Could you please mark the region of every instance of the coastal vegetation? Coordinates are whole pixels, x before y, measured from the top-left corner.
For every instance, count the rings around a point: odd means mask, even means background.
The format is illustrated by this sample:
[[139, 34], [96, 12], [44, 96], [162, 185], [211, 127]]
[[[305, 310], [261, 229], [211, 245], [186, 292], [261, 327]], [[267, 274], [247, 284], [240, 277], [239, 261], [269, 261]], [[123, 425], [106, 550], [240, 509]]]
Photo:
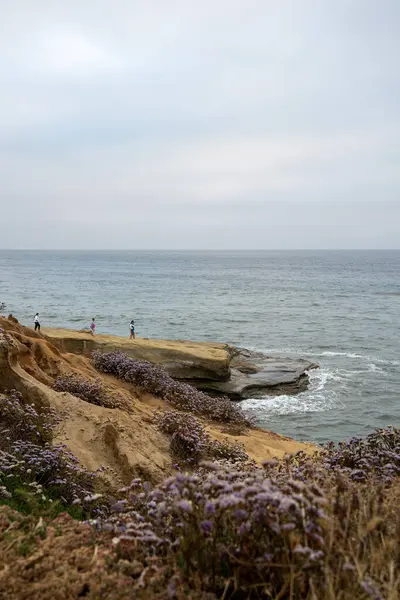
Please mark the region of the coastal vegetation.
[[214, 421], [244, 426], [249, 425], [249, 421], [240, 408], [226, 397], [214, 398], [198, 390], [189, 384], [174, 380], [163, 367], [151, 363], [130, 358], [122, 352], [117, 351], [107, 353], [93, 352], [93, 364], [98, 371], [111, 374], [126, 382], [133, 383], [138, 390], [155, 395], [175, 407], [207, 418]]
[[98, 379], [90, 379], [74, 374], [66, 374], [57, 377], [53, 387], [57, 392], [67, 392], [91, 404], [108, 408], [119, 408], [125, 410], [129, 410], [129, 405], [126, 401], [123, 396], [115, 392], [111, 393], [103, 383]]
[[[111, 599], [183, 599], [368, 600], [396, 600], [400, 593], [400, 430], [390, 427], [345, 442], [289, 452], [291, 442], [286, 439], [287, 455], [268, 453], [263, 461], [255, 460], [247, 441], [267, 433], [255, 430], [237, 405], [225, 398], [213, 398], [169, 376], [163, 368], [114, 352], [85, 357], [63, 356], [53, 350], [48, 341], [31, 337], [19, 326], [7, 323], [9, 334], [0, 331], [2, 382], [14, 382], [20, 391], [2, 390], [0, 401], [0, 600], [8, 598], [40, 600]], [[144, 465], [146, 436], [166, 453], [163, 471], [135, 471], [119, 448], [129, 425], [139, 434], [146, 426], [139, 450]], [[107, 446], [97, 446], [101, 457], [113, 456], [104, 467], [88, 468], [95, 462], [89, 448], [105, 430]], [[125, 463], [122, 483], [108, 466]], [[126, 412], [123, 404], [113, 403], [113, 396], [132, 402], [131, 413]], [[239, 427], [242, 435], [221, 434], [225, 427]], [[61, 443], [60, 431], [75, 416], [75, 420]], [[95, 438], [86, 438], [92, 420]], [[15, 367], [18, 357], [28, 371]], [[75, 445], [68, 439], [76, 434]]]
[[186, 465], [196, 465], [202, 459], [212, 458], [222, 460], [224, 459], [232, 463], [239, 463], [249, 461], [249, 458], [244, 449], [240, 444], [230, 442], [226, 440], [221, 441], [213, 439], [207, 434], [204, 425], [194, 416], [189, 413], [174, 411], [159, 411], [155, 413], [154, 422], [160, 431], [170, 436], [170, 451], [172, 456]]
[[[37, 411], [14, 393], [1, 399], [0, 494], [1, 498], [0, 543], [4, 551], [2, 560], [4, 589], [10, 594], [36, 575], [34, 569], [27, 577], [27, 568], [36, 560], [46, 565], [36, 576], [52, 578], [48, 565], [54, 558], [47, 538], [57, 532], [59, 548], [65, 535], [66, 548], [71, 544], [71, 530], [95, 562], [98, 547], [107, 558], [107, 567], [100, 575], [93, 563], [84, 565], [80, 590], [72, 584], [64, 592], [64, 598], [141, 598], [379, 598], [396, 600], [399, 591], [400, 527], [400, 430], [390, 428], [337, 446], [332, 443], [313, 456], [300, 453], [257, 466], [247, 461], [245, 456], [215, 452], [220, 461], [197, 463], [202, 454], [213, 455], [213, 449], [198, 419], [185, 413], [168, 412], [156, 414], [156, 425], [171, 438], [171, 449], [187, 468], [157, 485], [138, 479], [117, 491], [105, 490], [100, 473], [88, 473], [65, 448], [50, 445], [52, 433], [57, 424], [57, 417], [52, 410]], [[79, 568], [65, 557], [61, 568], [74, 573]], [[87, 522], [83, 523], [56, 516], [64, 512]], [[118, 589], [112, 588], [111, 582], [118, 582]]]
[[0, 496], [1, 502], [28, 514], [32, 512], [48, 515], [53, 515], [63, 511], [69, 512], [75, 516], [94, 515], [100, 514], [101, 510], [98, 506], [93, 508], [92, 502], [97, 500], [98, 496], [94, 492], [94, 488], [100, 484], [101, 474], [88, 471], [81, 466], [75, 456], [63, 445], [52, 445], [53, 433], [60, 419], [53, 408], [45, 408], [38, 412], [32, 404], [25, 404], [19, 394], [14, 391], [7, 395], [0, 395]]

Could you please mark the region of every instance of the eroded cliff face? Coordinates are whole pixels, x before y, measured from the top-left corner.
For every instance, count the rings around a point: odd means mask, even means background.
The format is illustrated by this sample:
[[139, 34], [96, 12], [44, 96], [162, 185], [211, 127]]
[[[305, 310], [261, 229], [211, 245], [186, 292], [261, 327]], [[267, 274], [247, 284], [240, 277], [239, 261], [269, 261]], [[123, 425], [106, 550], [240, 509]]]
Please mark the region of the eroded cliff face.
[[[126, 389], [110, 377], [100, 376], [94, 369], [89, 358], [62, 353], [48, 341], [31, 330], [1, 318], [0, 325], [6, 332], [0, 332], [0, 393], [15, 389], [21, 393], [24, 400], [39, 406], [51, 406], [61, 413], [63, 418], [54, 443], [65, 443], [71, 451], [88, 470], [95, 470], [101, 467], [107, 467], [106, 475], [116, 486], [139, 476], [154, 481], [160, 480], [171, 471], [168, 440], [151, 425], [152, 408], [140, 401], [133, 389]], [[51, 388], [57, 377], [66, 374], [76, 374], [87, 379], [102, 379], [109, 393], [125, 397], [127, 410], [105, 408], [88, 403], [66, 392], [57, 392]]]
[[[68, 346], [67, 351], [55, 346], [50, 339], [11, 320], [0, 317], [0, 394], [15, 388], [21, 393], [24, 401], [40, 406], [53, 406], [63, 417], [54, 443], [65, 443], [86, 469], [93, 470], [104, 467], [111, 484], [118, 485], [129, 483], [131, 479], [138, 476], [156, 482], [172, 472], [173, 466], [169, 451], [169, 440], [156, 429], [151, 420], [154, 408], [169, 408], [163, 401], [147, 394], [139, 395], [132, 384], [122, 383], [111, 376], [98, 373], [93, 367], [89, 355], [71, 353], [73, 346]], [[300, 450], [315, 451], [314, 445], [298, 442], [264, 430], [250, 430], [242, 435], [233, 435], [225, 432], [222, 425], [204, 421], [209, 434], [216, 439], [228, 438], [242, 443], [249, 456], [258, 462], [275, 456], [280, 457], [287, 452], [292, 453]], [[91, 404], [68, 393], [55, 391], [52, 386], [59, 375], [76, 374], [87, 379], [100, 379], [110, 394], [118, 394], [123, 400], [124, 409], [118, 408], [111, 409]], [[228, 351], [223, 345], [211, 346], [209, 350], [215, 353], [214, 359], [222, 374]], [[184, 342], [182, 353], [190, 354], [190, 342]], [[177, 355], [179, 342], [174, 342], [174, 360]], [[162, 352], [168, 347], [166, 341]]]

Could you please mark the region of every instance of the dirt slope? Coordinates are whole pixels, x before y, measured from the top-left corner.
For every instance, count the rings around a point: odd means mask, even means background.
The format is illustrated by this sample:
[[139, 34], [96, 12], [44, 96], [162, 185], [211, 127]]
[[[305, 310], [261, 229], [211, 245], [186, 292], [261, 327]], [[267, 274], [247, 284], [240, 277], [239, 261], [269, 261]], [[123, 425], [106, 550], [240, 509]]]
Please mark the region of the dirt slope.
[[[157, 407], [168, 407], [160, 400], [148, 395], [139, 397], [133, 386], [121, 383], [111, 376], [101, 375], [93, 368], [89, 357], [60, 351], [49, 340], [12, 320], [0, 317], [0, 392], [17, 389], [25, 400], [40, 405], [53, 406], [64, 414], [56, 441], [64, 443], [87, 469], [106, 467], [108, 479], [116, 485], [129, 482], [133, 477], [141, 476], [153, 481], [158, 481], [171, 472], [172, 468], [168, 439], [157, 431], [152, 424], [152, 411]], [[303, 444], [267, 431], [253, 430], [244, 435], [234, 436], [224, 433], [221, 426], [208, 422], [208, 430], [211, 436], [218, 439], [226, 437], [240, 441], [251, 458], [260, 461], [274, 456], [281, 457], [286, 452], [295, 452], [299, 450], [314, 451], [315, 447], [310, 444]], [[111, 394], [118, 394], [124, 401], [125, 410], [104, 408], [90, 404], [67, 393], [56, 392], [51, 387], [58, 375], [75, 373], [89, 379], [101, 379]]]

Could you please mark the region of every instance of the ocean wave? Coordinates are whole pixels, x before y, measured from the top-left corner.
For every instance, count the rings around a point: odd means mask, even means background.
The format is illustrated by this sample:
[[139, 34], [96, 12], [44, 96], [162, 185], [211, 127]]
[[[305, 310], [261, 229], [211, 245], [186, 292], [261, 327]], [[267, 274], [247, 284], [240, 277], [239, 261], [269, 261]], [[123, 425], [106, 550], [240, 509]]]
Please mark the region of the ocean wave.
[[[295, 413], [318, 412], [323, 412], [344, 404], [340, 399], [341, 395], [341, 389], [347, 386], [346, 381], [346, 376], [338, 370], [333, 370], [321, 368], [309, 372], [310, 385], [308, 390], [297, 395], [266, 396], [260, 399], [248, 399], [241, 402], [241, 407], [246, 411], [262, 421], [263, 415], [268, 414], [286, 415]], [[329, 385], [332, 381], [335, 387]]]
[[[262, 398], [247, 399], [241, 402], [243, 411], [252, 416], [261, 424], [269, 421], [275, 417], [283, 417], [298, 414], [319, 413], [335, 411], [340, 414], [346, 410], [347, 398], [351, 396], [353, 390], [363, 373], [374, 373], [376, 377], [388, 375], [382, 366], [378, 366], [375, 362], [364, 363], [364, 359], [369, 360], [366, 356], [358, 355], [362, 360], [359, 365], [345, 369], [338, 367], [324, 365], [317, 369], [312, 370], [308, 373], [310, 382], [308, 390], [297, 395], [283, 395], [277, 396], [267, 395]], [[394, 363], [398, 361], [386, 361], [379, 359], [387, 363]], [[350, 353], [343, 353], [339, 356], [345, 356]]]
[[377, 359], [372, 359], [376, 362], [383, 364], [387, 364], [393, 366], [399, 366], [400, 364], [400, 362], [396, 360]]
[[312, 354], [312, 356], [319, 357], [337, 357], [356, 358], [368, 363], [368, 367], [371, 367], [371, 365], [374, 365], [376, 371], [383, 370], [378, 365], [399, 366], [400, 362], [396, 360], [374, 357], [376, 356], [365, 355], [349, 352], [324, 352], [320, 354]]
[[261, 352], [267, 355], [281, 355], [279, 356], [288, 355], [300, 355], [304, 356], [309, 355], [309, 350], [305, 349], [293, 348], [290, 347], [286, 348], [267, 348], [269, 349], [264, 348], [247, 345], [248, 349], [255, 352]]
[[325, 350], [321, 352], [317, 351], [310, 351], [310, 349], [292, 348], [272, 348], [268, 349], [252, 348], [252, 350], [262, 352], [267, 355], [292, 355], [301, 356], [309, 358], [341, 358], [358, 359], [368, 363], [377, 365], [379, 364], [393, 366], [400, 366], [400, 361], [361, 354], [356, 352], [336, 351]]
[[368, 366], [368, 370], [371, 372], [381, 373], [384, 374], [386, 373], [384, 369], [381, 367], [380, 367], [373, 363], [369, 363]]
[[354, 352], [336, 351], [328, 351], [328, 350], [320, 352], [318, 351], [313, 351], [309, 349], [293, 348], [287, 347], [289, 348], [270, 348], [268, 349], [252, 348], [252, 350], [262, 352], [266, 354], [295, 355], [299, 355], [309, 357], [339, 357], [356, 358], [369, 360], [373, 360], [371, 357], [360, 354]]
[[328, 356], [332, 357], [339, 356], [337, 357], [357, 358], [363, 359], [365, 358], [369, 358], [363, 355], [352, 352], [343, 352], [327, 351], [323, 351], [325, 352], [313, 354], [313, 356], [321, 356], [319, 357]]
[[327, 351], [320, 354], [312, 354], [312, 356], [319, 357], [337, 357], [354, 358], [359, 359], [370, 364], [367, 365], [375, 364], [376, 370], [380, 370], [376, 363], [384, 365], [391, 365], [395, 366], [400, 364], [398, 361], [389, 359], [384, 359], [372, 356], [360, 354], [352, 352], [333, 352]]

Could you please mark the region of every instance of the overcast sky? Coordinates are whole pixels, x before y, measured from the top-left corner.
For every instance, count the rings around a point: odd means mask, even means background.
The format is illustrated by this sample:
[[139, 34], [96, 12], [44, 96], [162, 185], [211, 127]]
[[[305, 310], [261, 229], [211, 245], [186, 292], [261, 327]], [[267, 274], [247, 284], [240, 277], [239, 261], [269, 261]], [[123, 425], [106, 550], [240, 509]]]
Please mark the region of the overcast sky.
[[400, 0], [0, 0], [0, 248], [252, 248], [400, 248]]

